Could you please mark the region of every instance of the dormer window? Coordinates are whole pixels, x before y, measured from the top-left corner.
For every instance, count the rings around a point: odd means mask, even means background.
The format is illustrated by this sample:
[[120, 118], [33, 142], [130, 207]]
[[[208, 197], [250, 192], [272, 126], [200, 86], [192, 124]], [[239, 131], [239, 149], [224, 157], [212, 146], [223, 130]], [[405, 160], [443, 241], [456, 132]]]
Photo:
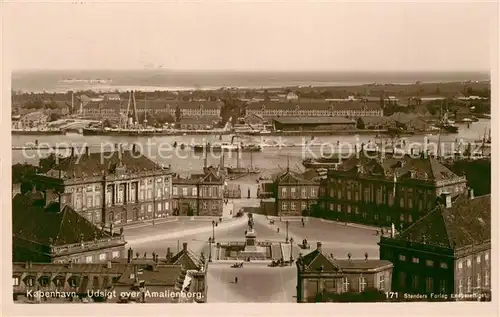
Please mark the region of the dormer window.
[[45, 287], [49, 285], [50, 279], [50, 278], [46, 276], [42, 276], [39, 280], [40, 286], [41, 286]]
[[27, 276], [24, 280], [25, 285], [29, 287], [33, 287], [35, 282], [35, 278], [32, 276]]
[[70, 287], [77, 287], [79, 283], [79, 277], [77, 276], [73, 276], [68, 279], [68, 283]]

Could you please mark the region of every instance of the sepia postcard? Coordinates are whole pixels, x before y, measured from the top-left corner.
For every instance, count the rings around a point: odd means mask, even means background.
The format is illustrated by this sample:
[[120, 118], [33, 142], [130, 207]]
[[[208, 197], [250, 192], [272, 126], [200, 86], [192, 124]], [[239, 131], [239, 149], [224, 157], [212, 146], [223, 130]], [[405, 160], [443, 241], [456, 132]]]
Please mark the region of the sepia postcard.
[[[498, 104], [498, 2], [320, 2], [310, 1], [116, 2], [93, 1], [25, 2], [3, 3], [3, 76], [2, 137], [12, 148], [2, 153], [3, 215], [3, 290], [6, 315], [222, 315], [268, 315], [395, 314], [405, 303], [404, 314], [467, 315], [492, 315], [498, 312], [498, 214], [491, 212], [495, 203], [494, 148], [496, 111]], [[146, 304], [135, 310], [124, 304]]]

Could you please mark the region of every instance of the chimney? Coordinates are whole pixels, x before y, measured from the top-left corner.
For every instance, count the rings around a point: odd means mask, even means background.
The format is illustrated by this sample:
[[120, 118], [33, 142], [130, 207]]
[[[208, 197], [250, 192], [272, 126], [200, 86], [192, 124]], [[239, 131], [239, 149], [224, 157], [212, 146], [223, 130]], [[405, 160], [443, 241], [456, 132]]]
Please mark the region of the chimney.
[[112, 265], [112, 264], [111, 260], [108, 260], [107, 263], [106, 267], [107, 269], [111, 269]]
[[468, 198], [472, 200], [473, 199], [475, 198], [474, 193], [474, 189], [473, 189], [469, 187], [467, 190], [468, 196]]
[[318, 252], [322, 252], [322, 242], [319, 242], [318, 240], [317, 245], [317, 250]]
[[167, 249], [166, 259], [168, 263], [169, 259], [170, 261], [171, 255], [171, 250], [169, 246]]
[[183, 244], [183, 251], [187, 251], [187, 245], [188, 245], [185, 241]]
[[442, 196], [444, 202], [445, 208], [450, 208], [452, 207], [451, 198], [451, 194], [448, 192], [444, 192], [443, 191]]
[[71, 205], [71, 194], [69, 193], [58, 193], [57, 196], [58, 194], [59, 209], [60, 213], [67, 205]]
[[131, 263], [133, 258], [133, 251], [131, 247], [127, 250], [127, 263]]

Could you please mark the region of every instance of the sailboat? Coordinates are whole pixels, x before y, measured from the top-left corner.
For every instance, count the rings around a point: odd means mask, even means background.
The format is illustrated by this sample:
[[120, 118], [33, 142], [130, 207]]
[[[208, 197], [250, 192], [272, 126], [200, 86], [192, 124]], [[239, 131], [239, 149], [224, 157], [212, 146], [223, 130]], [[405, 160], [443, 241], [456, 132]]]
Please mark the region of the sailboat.
[[476, 141], [476, 143], [481, 143], [483, 147], [491, 147], [491, 129], [488, 129], [488, 133], [486, 133], [487, 128], [485, 128], [485, 132], [483, 138]]
[[237, 159], [237, 166], [236, 168], [228, 167], [227, 170], [228, 174], [237, 175], [256, 174], [260, 173], [260, 169], [253, 167], [253, 156], [251, 151], [250, 154], [250, 167], [246, 168], [247, 167], [240, 167], [239, 159], [240, 155], [239, 156], [240, 152], [238, 150]]
[[443, 114], [442, 100], [441, 103], [441, 109], [440, 114], [441, 112], [441, 118], [439, 122], [436, 126], [437, 127], [441, 129], [442, 131], [450, 133], [458, 133], [458, 126], [456, 125], [448, 119], [448, 113], [447, 109]]

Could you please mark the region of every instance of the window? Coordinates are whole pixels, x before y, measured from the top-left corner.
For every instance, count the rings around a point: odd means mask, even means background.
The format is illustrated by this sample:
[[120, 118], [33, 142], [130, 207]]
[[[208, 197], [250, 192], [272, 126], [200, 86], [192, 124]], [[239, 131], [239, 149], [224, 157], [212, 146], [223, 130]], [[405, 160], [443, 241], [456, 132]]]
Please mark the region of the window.
[[485, 287], [489, 286], [489, 274], [488, 270], [485, 270], [484, 275], [484, 285]]
[[379, 275], [379, 290], [381, 290], [381, 291], [385, 290], [385, 278], [384, 274], [380, 274], [382, 275]]
[[349, 290], [349, 281], [345, 276], [343, 279], [343, 290], [344, 292], [348, 292]]
[[150, 187], [147, 191], [147, 195], [146, 199], [152, 199], [152, 197], [153, 193], [151, 188]]
[[335, 204], [331, 203], [329, 205], [329, 210], [334, 211], [334, 205]]
[[48, 286], [50, 281], [49, 277], [48, 276], [45, 276], [41, 277], [39, 281], [41, 286]]
[[306, 188], [301, 188], [301, 196], [302, 198], [306, 198], [307, 196], [306, 192]]
[[467, 293], [470, 293], [472, 290], [472, 277], [467, 277]]
[[291, 187], [290, 190], [291, 190], [291, 194], [295, 194], [296, 190], [296, 188], [295, 187]]
[[178, 194], [178, 190], [177, 186], [173, 186], [172, 189], [172, 195], [177, 196]]
[[480, 288], [482, 286], [481, 281], [481, 274], [479, 273], [477, 273], [476, 282], [476, 287]]
[[162, 210], [162, 205], [163, 204], [159, 203], [157, 205], [157, 210], [160, 211]]
[[315, 188], [311, 188], [311, 197], [314, 197], [312, 198], [316, 197], [316, 189]]
[[118, 251], [113, 251], [112, 254], [112, 258], [119, 258], [120, 256], [120, 252]]
[[447, 263], [443, 262], [441, 264], [440, 262], [440, 267], [444, 269], [447, 269], [448, 267]]
[[341, 212], [342, 210], [342, 205], [341, 204], [337, 204], [337, 212]]
[[463, 263], [464, 262], [460, 261], [458, 263], [458, 268], [459, 270], [463, 268]]
[[282, 187], [281, 191], [281, 195], [282, 197], [286, 197], [287, 193], [286, 187]]
[[19, 286], [19, 277], [13, 277], [13, 286]]
[[301, 210], [306, 210], [307, 206], [306, 202], [304, 201], [302, 201], [301, 204]]
[[101, 207], [101, 196], [97, 195], [95, 197], [95, 207]]
[[428, 292], [429, 293], [433, 291], [433, 279], [431, 277], [427, 277], [426, 280], [426, 292]]
[[419, 281], [418, 276], [412, 276], [412, 287], [415, 291], [416, 290], [419, 288]]
[[164, 210], [167, 211], [169, 210], [169, 202], [165, 202], [164, 205]]
[[340, 188], [338, 191], [337, 197], [339, 200], [342, 199], [342, 191]]
[[156, 197], [158, 198], [162, 196], [162, 189], [161, 188], [157, 188], [156, 191]]
[[193, 187], [192, 190], [192, 194], [193, 196], [197, 196], [198, 195], [197, 191], [197, 187]]
[[86, 204], [87, 208], [92, 208], [93, 206], [93, 198], [92, 196], [88, 196], [87, 199]]
[[106, 253], [101, 253], [99, 256], [99, 260], [102, 260], [100, 261], [105, 260], [106, 260]]
[[458, 292], [459, 294], [463, 294], [463, 280], [461, 279], [459, 279], [458, 288]]
[[414, 263], [418, 264], [419, 262], [419, 258], [413, 257], [412, 259], [412, 263]]
[[68, 283], [70, 287], [77, 287], [77, 281], [78, 283], [77, 277], [72, 277], [68, 279]]
[[439, 287], [439, 289], [441, 293], [445, 293], [446, 291], [446, 281], [444, 280], [440, 280]]
[[363, 292], [365, 290], [367, 283], [366, 284], [366, 280], [362, 275], [359, 279], [359, 292]]
[[402, 261], [406, 261], [406, 256], [404, 255], [399, 255], [399, 260]]
[[426, 266], [431, 267], [435, 266], [434, 265], [434, 261], [430, 260], [426, 260]]
[[153, 207], [152, 204], [148, 204], [147, 207], [147, 212], [150, 213], [151, 213], [153, 208], [151, 207]]
[[402, 288], [404, 288], [406, 284], [406, 274], [404, 272], [400, 272], [399, 277], [399, 283]]
[[207, 210], [208, 208], [208, 202], [207, 201], [203, 201], [202, 204], [202, 208], [203, 210]]
[[286, 201], [283, 201], [282, 204], [282, 210], [287, 210], [288, 209], [288, 205]]
[[291, 210], [295, 210], [296, 208], [295, 202], [291, 202], [290, 204], [290, 208]]
[[489, 253], [485, 253], [484, 257], [486, 262], [490, 261], [489, 260]]
[[54, 279], [54, 282], [55, 286], [61, 287], [64, 286], [64, 279], [60, 277], [58, 277]]
[[476, 258], [476, 262], [479, 264], [481, 262], [481, 258], [479, 254]]
[[91, 256], [86, 256], [85, 261], [87, 263], [92, 263], [93, 259], [93, 257]]
[[466, 262], [467, 267], [471, 267], [471, 261], [472, 263], [471, 259], [467, 259]]

